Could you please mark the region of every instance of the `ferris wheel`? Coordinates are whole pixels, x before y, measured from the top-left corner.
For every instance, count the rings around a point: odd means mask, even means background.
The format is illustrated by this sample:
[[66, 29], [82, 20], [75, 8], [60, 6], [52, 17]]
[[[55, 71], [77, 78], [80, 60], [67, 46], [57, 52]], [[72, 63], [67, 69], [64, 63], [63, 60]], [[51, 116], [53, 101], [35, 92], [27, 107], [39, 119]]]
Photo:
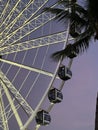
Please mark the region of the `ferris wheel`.
[[[62, 58], [57, 64], [51, 60], [50, 55], [58, 49], [61, 49], [65, 47], [67, 42], [73, 39], [69, 39], [69, 24], [65, 29], [61, 26], [57, 27], [57, 23], [54, 21], [55, 15], [48, 12], [42, 12], [43, 8], [47, 6], [53, 7], [64, 8], [63, 5], [58, 5], [55, 0], [54, 1], [48, 0], [0, 0], [0, 130], [8, 130], [12, 129], [19, 130], [28, 130], [33, 129], [38, 130], [41, 125], [46, 125], [50, 123], [51, 119], [49, 113], [54, 105], [62, 101], [63, 96], [61, 91], [66, 80], [70, 79], [72, 75], [70, 69], [72, 61], [69, 59], [68, 67], [62, 66]], [[68, 74], [65, 76], [65, 72]]]

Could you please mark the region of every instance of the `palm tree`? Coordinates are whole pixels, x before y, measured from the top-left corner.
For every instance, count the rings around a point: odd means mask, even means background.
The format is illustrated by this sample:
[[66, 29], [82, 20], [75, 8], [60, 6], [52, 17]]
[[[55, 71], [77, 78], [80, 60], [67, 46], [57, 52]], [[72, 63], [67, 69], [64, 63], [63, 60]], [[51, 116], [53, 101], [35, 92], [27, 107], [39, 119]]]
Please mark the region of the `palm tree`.
[[[59, 21], [63, 21], [66, 25], [66, 19], [69, 19], [70, 21], [70, 34], [75, 40], [73, 44], [71, 44], [67, 45], [65, 49], [54, 53], [52, 54], [52, 58], [55, 60], [59, 60], [62, 55], [63, 57], [63, 58], [71, 53], [72, 50], [79, 54], [83, 52], [89, 48], [90, 42], [90, 41], [92, 38], [96, 40], [97, 39], [98, 41], [98, 16], [97, 11], [98, 13], [98, 7], [95, 5], [98, 5], [98, 0], [87, 0], [85, 8], [78, 4], [77, 4], [76, 0], [70, 0], [72, 1], [66, 0], [59, 0], [58, 3], [58, 4], [62, 4], [66, 7], [64, 8], [69, 8], [68, 10], [61, 9], [57, 8], [49, 8], [49, 7], [44, 9], [44, 11], [47, 11], [56, 14], [56, 19]], [[81, 31], [81, 33], [78, 33], [78, 27]], [[70, 12], [69, 10], [70, 9]]]

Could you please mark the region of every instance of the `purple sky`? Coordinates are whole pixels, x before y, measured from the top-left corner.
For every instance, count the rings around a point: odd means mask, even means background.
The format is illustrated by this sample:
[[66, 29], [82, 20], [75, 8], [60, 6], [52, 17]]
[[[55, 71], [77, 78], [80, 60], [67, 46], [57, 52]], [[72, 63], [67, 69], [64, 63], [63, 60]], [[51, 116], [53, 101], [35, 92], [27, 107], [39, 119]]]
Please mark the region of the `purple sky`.
[[88, 51], [83, 54], [83, 55], [76, 58], [73, 63], [72, 68], [73, 76], [71, 80], [66, 83], [65, 83], [64, 87], [62, 91], [64, 96], [63, 102], [60, 104], [55, 105], [51, 113], [53, 119], [52, 120], [51, 124], [46, 128], [42, 127], [41, 130], [59, 130], [57, 129], [66, 130], [93, 130], [95, 125], [94, 123], [95, 119], [96, 98], [98, 90], [98, 73], [97, 69], [98, 65], [97, 56], [98, 42], [94, 43], [93, 44]]
[[[98, 45], [98, 41], [95, 42], [91, 41], [91, 45], [88, 51], [81, 55], [75, 58], [74, 60], [71, 68], [73, 76], [72, 76], [71, 80], [67, 81], [64, 86], [62, 91], [64, 99], [63, 100], [60, 104], [55, 105], [50, 113], [52, 120], [49, 126], [43, 126], [39, 129], [42, 130], [94, 130], [95, 122], [95, 116], [96, 100], [98, 89], [98, 60], [97, 55]], [[31, 87], [35, 81], [34, 88], [31, 92], [27, 100], [34, 109], [40, 99], [40, 96], [42, 96], [50, 81], [50, 78], [45, 76], [40, 75], [37, 80], [37, 82], [35, 82], [36, 78], [37, 77], [37, 73], [31, 72], [30, 73], [20, 92], [23, 96], [24, 98]], [[33, 49], [26, 51], [10, 54], [7, 56], [3, 56], [3, 58], [11, 61], [29, 66], [33, 68], [34, 67], [40, 68], [42, 63], [42, 60], [45, 54], [47, 47], [43, 47], [38, 50], [37, 49]], [[15, 66], [11, 66], [7, 64], [3, 64], [3, 68], [1, 62], [1, 68], [8, 78], [14, 85], [18, 90], [26, 77], [28, 75], [29, 71], [21, 68], [21, 69]], [[56, 22], [52, 22], [45, 25], [41, 28], [32, 33], [29, 38], [33, 39], [41, 36], [46, 35], [57, 32], [59, 32], [65, 29], [65, 26], [62, 26], [62, 24], [55, 21]], [[56, 66], [56, 63], [51, 60], [50, 57], [53, 51], [60, 50], [61, 46], [60, 44], [49, 46], [49, 48], [46, 60], [44, 64], [43, 69], [49, 71], [53, 72]], [[13, 129], [18, 130], [14, 121], [12, 122], [11, 120], [10, 124], [12, 128]], [[50, 0], [47, 6], [51, 3], [51, 4], [55, 2], [56, 0], [50, 1], [52, 0]], [[21, 110], [20, 108], [19, 112], [21, 116], [25, 119], [25, 116], [23, 116], [23, 112], [21, 115]], [[32, 129], [33, 124], [30, 124], [31, 126], [30, 130]], [[60, 85], [57, 81], [55, 85]], [[37, 56], [34, 62], [35, 55], [37, 55]], [[25, 54], [25, 59], [24, 57]], [[7, 100], [6, 98], [5, 101]]]
[[98, 62], [97, 58], [98, 46], [98, 41], [95, 42], [91, 41], [91, 45], [88, 51], [74, 59], [73, 65], [72, 65], [71, 69], [73, 74], [72, 79], [66, 82], [62, 91], [64, 96], [62, 103], [55, 105], [55, 106], [51, 112], [52, 120], [51, 124], [49, 126], [45, 127], [41, 127], [41, 130], [94, 130], [95, 124], [94, 125], [95, 118], [96, 100], [98, 89]]

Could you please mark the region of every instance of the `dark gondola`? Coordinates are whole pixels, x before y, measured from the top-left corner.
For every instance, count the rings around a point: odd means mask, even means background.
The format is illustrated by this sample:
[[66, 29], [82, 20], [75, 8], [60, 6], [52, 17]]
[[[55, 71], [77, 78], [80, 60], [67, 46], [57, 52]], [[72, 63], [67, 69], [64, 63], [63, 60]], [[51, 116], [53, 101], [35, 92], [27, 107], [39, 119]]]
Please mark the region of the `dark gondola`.
[[48, 94], [48, 98], [50, 102], [55, 103], [60, 103], [63, 99], [63, 95], [61, 91], [55, 88], [54, 88], [50, 90], [49, 90]]
[[38, 111], [35, 118], [36, 119], [36, 123], [42, 125], [46, 125], [50, 124], [51, 120], [51, 118], [48, 112], [44, 110], [40, 110], [42, 111]]
[[71, 70], [67, 67], [66, 68], [63, 64], [62, 66], [60, 66], [58, 71], [58, 75], [61, 79], [65, 81], [71, 79], [72, 75], [72, 74]]

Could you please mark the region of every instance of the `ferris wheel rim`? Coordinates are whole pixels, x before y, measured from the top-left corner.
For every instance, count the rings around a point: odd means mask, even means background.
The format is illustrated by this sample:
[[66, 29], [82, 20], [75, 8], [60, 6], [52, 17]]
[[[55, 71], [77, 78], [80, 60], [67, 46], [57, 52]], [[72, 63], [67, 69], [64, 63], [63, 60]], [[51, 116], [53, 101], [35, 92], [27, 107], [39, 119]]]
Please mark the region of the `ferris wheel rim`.
[[[7, 70], [5, 74], [1, 71], [1, 76], [0, 78], [4, 78], [4, 79], [9, 86], [7, 88], [9, 92], [6, 93], [12, 92], [11, 93], [15, 92], [17, 93], [14, 93], [17, 98], [16, 98], [17, 100], [20, 96], [21, 102], [21, 106], [22, 104], [22, 100], [24, 104], [25, 102], [25, 106], [33, 112], [33, 116], [32, 113], [30, 117], [28, 120], [25, 124], [25, 125], [22, 124], [20, 119], [21, 118], [18, 118], [20, 121], [19, 120], [20, 125], [20, 129], [23, 130], [27, 127], [34, 118], [37, 112], [40, 108], [46, 97], [48, 92], [52, 85], [55, 79], [59, 77], [57, 75], [58, 69], [62, 61], [62, 56], [61, 58], [57, 65], [55, 70], [54, 73], [53, 73], [43, 70], [43, 65], [45, 62], [46, 57], [42, 58], [44, 59], [42, 63], [41, 69], [32, 67], [27, 65], [23, 65], [25, 58], [27, 54], [26, 54], [29, 49], [30, 49], [30, 45], [29, 47], [26, 45], [22, 47], [16, 44], [22, 38], [17, 36], [18, 40], [16, 39], [15, 39], [13, 40], [14, 37], [16, 37], [15, 32], [11, 32], [10, 31], [11, 29], [9, 31], [8, 30], [8, 26], [9, 27], [11, 26], [11, 22], [7, 27], [1, 34], [5, 33], [7, 37], [7, 38], [2, 39], [6, 41], [3, 42], [0, 38], [1, 44], [0, 55], [4, 56], [6, 55], [5, 59], [1, 58], [0, 61], [1, 63], [2, 61], [1, 70], [3, 69], [5, 64], [9, 64], [8, 70]], [[28, 74], [29, 76], [30, 71], [38, 73], [38, 75], [35, 80], [35, 81], [34, 85], [41, 74], [48, 76], [52, 77], [51, 78], [50, 82], [47, 89], [45, 90], [44, 94], [34, 110], [33, 111], [25, 101], [20, 93], [19, 94], [20, 90], [19, 90], [18, 94], [15, 89], [14, 88], [14, 84], [13, 87], [10, 81], [7, 77], [11, 70], [11, 68], [14, 66], [19, 67], [16, 76], [12, 81], [13, 83], [15, 79], [19, 74], [22, 68], [23, 69], [28, 70]], [[58, 40], [55, 42], [61, 42], [61, 39], [59, 41], [59, 36], [61, 36], [63, 40], [65, 43], [63, 47], [64, 49], [67, 41], [68, 41], [69, 29], [69, 24], [68, 27], [65, 34], [65, 32], [60, 32], [56, 34], [53, 34], [50, 36], [55, 35], [53, 36], [58, 36], [57, 38]], [[17, 56], [17, 51], [15, 52], [14, 51], [18, 49], [17, 48], [21, 49], [21, 51], [23, 51], [25, 50], [24, 56], [21, 62], [22, 63], [19, 63], [15, 61]], [[14, 57], [13, 56], [13, 61], [9, 60], [7, 56], [11, 55], [9, 54], [13, 54], [15, 53]], [[22, 1], [20, 0], [18, 0], [16, 5], [15, 4], [15, 8], [11, 11], [13, 12], [18, 4], [19, 4], [18, 2]], [[53, 20], [51, 19], [54, 18], [54, 14], [51, 18], [51, 16], [49, 13], [49, 20]], [[9, 45], [9, 44], [12, 39], [12, 44], [10, 48]], [[10, 1], [10, 0], [6, 4], [6, 9], [8, 5]], [[13, 91], [11, 91], [10, 86], [12, 86]], [[43, 37], [41, 37], [37, 39], [36, 38], [33, 40], [37, 40], [39, 39]], [[38, 51], [40, 47], [43, 47], [39, 45], [38, 46]], [[13, 27], [15, 21], [15, 19], [12, 24]], [[63, 36], [65, 35], [66, 33], [66, 38], [62, 37]], [[43, 0], [43, 4], [44, 2], [48, 3], [46, 1]], [[29, 34], [28, 30], [27, 32], [26, 31], [27, 35]], [[26, 50], [25, 49], [23, 50], [24, 47], [27, 47]], [[38, 53], [39, 52], [36, 52], [36, 58]], [[24, 23], [26, 24], [30, 21], [28, 21]], [[47, 44], [47, 46], [51, 45], [53, 44]], [[13, 52], [11, 53], [11, 47]], [[17, 104], [17, 110], [19, 106]], [[39, 125], [36, 125], [37, 129]], [[45, 25], [47, 22], [48, 21], [45, 21]], [[45, 16], [44, 20], [46, 18], [46, 14]], [[30, 41], [28, 37], [28, 41], [26, 42]], [[28, 3], [28, 6], [29, 6], [30, 3]], [[36, 25], [38, 24], [35, 25], [36, 29], [37, 29]], [[27, 5], [26, 7], [23, 9], [27, 8]], [[45, 38], [47, 37], [49, 36], [45, 36]], [[14, 46], [14, 42], [16, 46]], [[28, 2], [32, 2], [32, 0], [31, 1]], [[1, 24], [0, 28], [2, 26]], [[8, 32], [7, 33], [6, 32], [7, 30]], [[10, 32], [10, 34], [8, 34], [9, 32]], [[41, 18], [43, 17], [38, 17]], [[6, 19], [5, 20], [7, 23]], [[46, 53], [48, 50], [47, 48], [47, 50]], [[17, 16], [16, 18], [18, 18]], [[2, 24], [4, 24], [3, 22]], [[11, 36], [11, 40], [10, 38]], [[15, 42], [13, 41], [15, 40]], [[20, 53], [20, 49], [19, 51]], [[26, 77], [28, 78], [28, 76]], [[13, 103], [12, 105], [14, 105]], [[48, 111], [50, 111], [49, 109]], [[40, 7], [39, 8], [40, 10]], [[11, 19], [11, 16], [10, 17]], [[37, 20], [36, 21], [37, 23]], [[40, 28], [40, 25], [39, 26]], [[48, 39], [49, 41], [49, 38]], [[33, 46], [32, 47], [33, 49]], [[3, 47], [5, 48], [2, 48]], [[26, 78], [25, 79], [26, 81]], [[3, 85], [3, 82], [2, 83]]]

